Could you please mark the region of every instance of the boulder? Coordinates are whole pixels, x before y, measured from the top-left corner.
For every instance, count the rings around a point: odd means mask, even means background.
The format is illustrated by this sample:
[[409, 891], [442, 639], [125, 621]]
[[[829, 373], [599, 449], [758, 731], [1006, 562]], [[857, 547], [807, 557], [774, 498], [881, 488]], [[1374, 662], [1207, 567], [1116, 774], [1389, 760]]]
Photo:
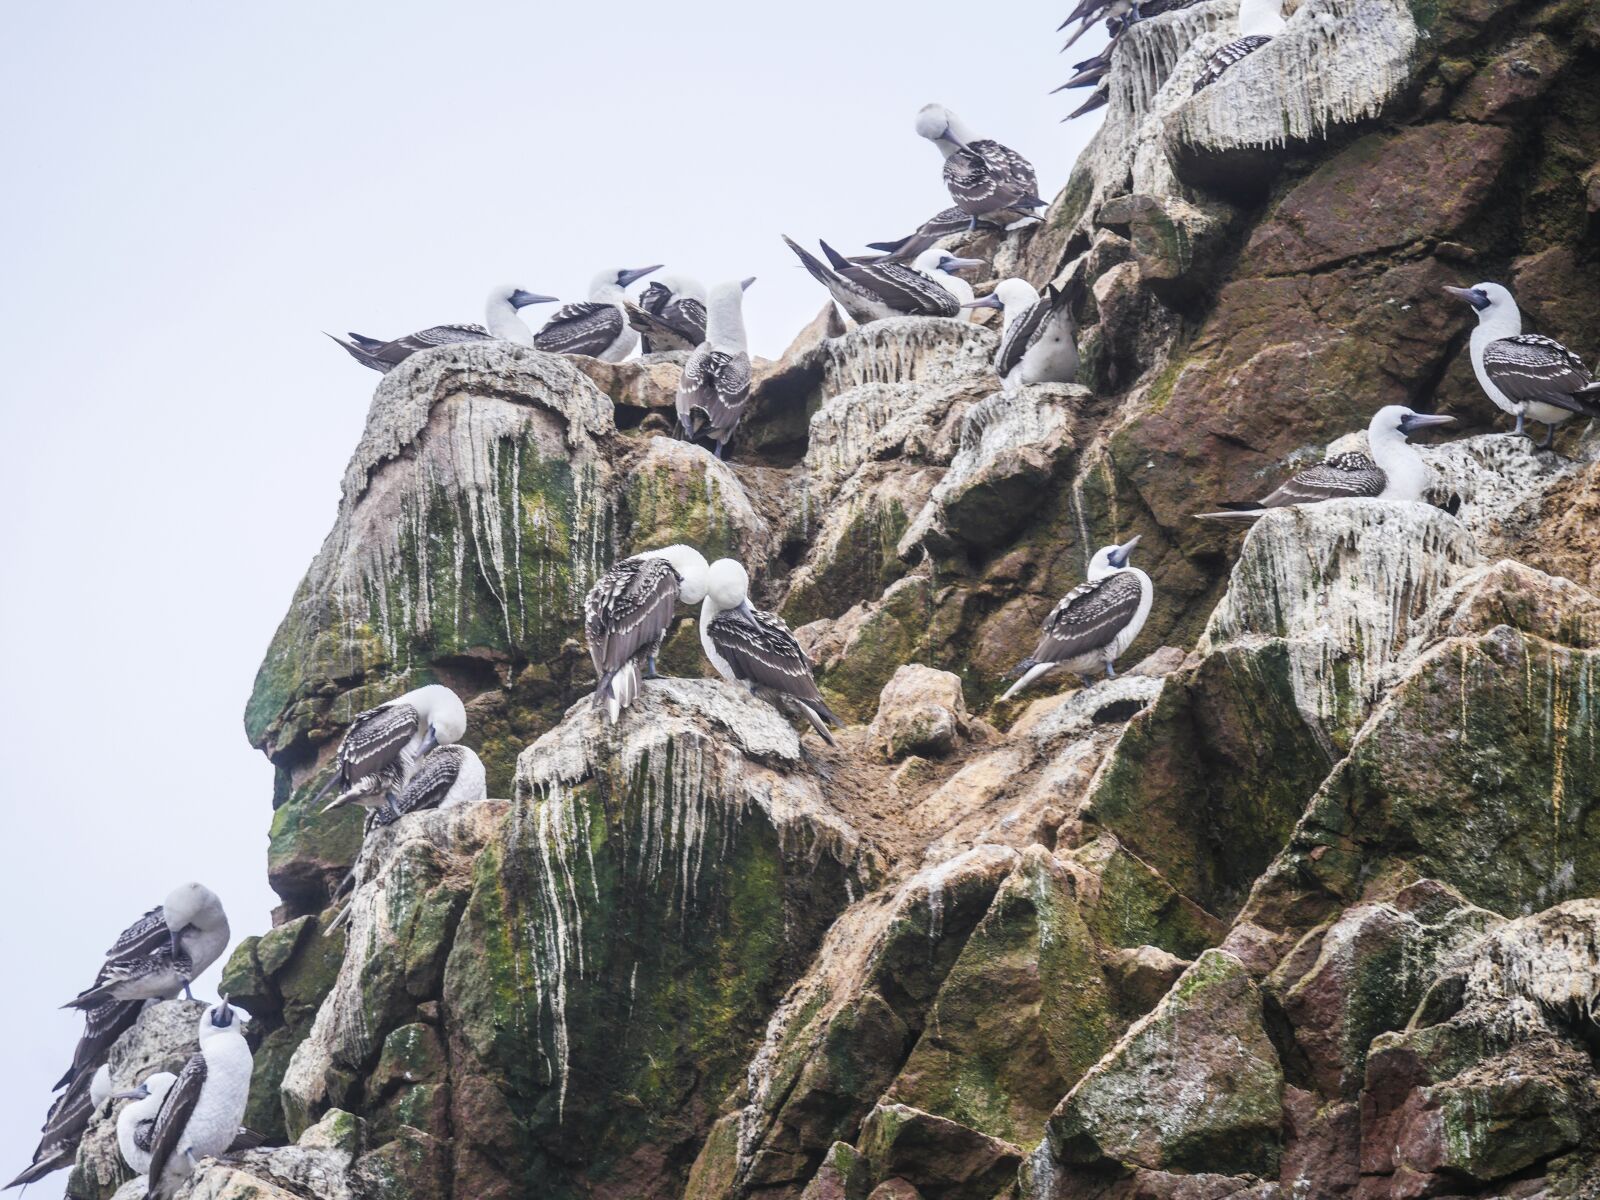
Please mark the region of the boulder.
[[900, 667], [881, 694], [877, 712], [867, 731], [890, 761], [899, 760], [910, 754], [940, 756], [952, 751], [967, 732], [968, 720], [960, 678], [953, 674], [912, 663]]

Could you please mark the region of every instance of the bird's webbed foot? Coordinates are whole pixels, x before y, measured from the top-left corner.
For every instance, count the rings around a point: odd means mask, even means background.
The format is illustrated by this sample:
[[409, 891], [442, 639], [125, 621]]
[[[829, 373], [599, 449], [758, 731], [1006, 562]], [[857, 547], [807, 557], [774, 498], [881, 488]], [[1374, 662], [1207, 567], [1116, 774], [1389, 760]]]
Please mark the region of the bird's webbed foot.
[[1107, 680], [1113, 680], [1117, 678], [1116, 672], [1113, 663], [1107, 662], [1105, 670], [1105, 676]]
[[657, 652], [652, 652], [647, 657], [645, 669], [645, 679], [654, 679], [658, 678], [657, 669]]
[[1514, 436], [1528, 436], [1525, 432], [1525, 414], [1518, 412], [1514, 431], [1513, 429]]

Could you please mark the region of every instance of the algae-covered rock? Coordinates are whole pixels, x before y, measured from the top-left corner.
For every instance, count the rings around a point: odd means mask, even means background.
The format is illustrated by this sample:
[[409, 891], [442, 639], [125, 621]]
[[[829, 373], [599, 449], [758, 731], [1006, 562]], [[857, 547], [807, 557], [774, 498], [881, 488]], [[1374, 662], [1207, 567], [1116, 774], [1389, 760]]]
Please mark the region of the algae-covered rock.
[[920, 1195], [958, 1200], [981, 1200], [992, 1197], [1012, 1179], [1022, 1156], [1017, 1147], [999, 1139], [988, 1137], [959, 1124], [902, 1104], [880, 1104], [870, 1113], [862, 1128], [861, 1148], [875, 1179], [897, 1178], [911, 1184]]

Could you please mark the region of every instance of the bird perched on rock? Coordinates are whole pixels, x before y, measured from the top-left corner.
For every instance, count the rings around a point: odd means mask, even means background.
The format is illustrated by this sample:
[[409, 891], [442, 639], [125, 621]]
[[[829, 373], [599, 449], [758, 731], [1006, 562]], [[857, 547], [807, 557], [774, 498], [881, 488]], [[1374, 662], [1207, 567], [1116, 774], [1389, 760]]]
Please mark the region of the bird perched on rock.
[[915, 125], [917, 133], [935, 143], [944, 157], [943, 177], [955, 205], [969, 215], [968, 228], [975, 228], [978, 218], [1012, 212], [1019, 217], [1032, 215], [1033, 210], [1046, 205], [1038, 195], [1037, 175], [1031, 163], [1015, 151], [991, 139], [975, 137], [957, 116], [940, 104], [928, 104], [919, 111]]
[[961, 298], [938, 278], [923, 269], [925, 264], [950, 263], [953, 269], [982, 265], [981, 260], [957, 259], [933, 248], [922, 253], [914, 266], [888, 260], [859, 264], [839, 254], [824, 242], [820, 243], [832, 266], [825, 265], [785, 235], [784, 240], [813, 277], [823, 284], [848, 316], [860, 324], [901, 316], [954, 317], [960, 315]]
[[735, 431], [749, 401], [752, 371], [742, 307], [742, 293], [756, 280], [752, 279], [722, 283], [712, 289], [708, 302], [706, 338], [684, 364], [676, 397], [676, 409], [682, 434], [691, 442], [704, 434], [715, 442], [715, 456], [722, 459], [725, 445]]
[[546, 352], [584, 355], [610, 362], [620, 362], [639, 345], [639, 334], [627, 321], [625, 289], [634, 282], [661, 268], [657, 265], [634, 269], [610, 269], [598, 273], [591, 282], [588, 301], [567, 304], [557, 311], [534, 336], [533, 346]]
[[91, 1120], [112, 1096], [109, 1066], [103, 1063], [96, 1071], [79, 1075], [57, 1099], [50, 1109], [30, 1165], [8, 1184], [4, 1190], [38, 1181], [56, 1170], [73, 1165], [79, 1143]]
[[147, 1174], [150, 1166], [152, 1138], [156, 1125], [156, 1118], [167, 1096], [178, 1077], [170, 1072], [153, 1073], [132, 1089], [116, 1094], [113, 1098], [131, 1100], [118, 1114], [116, 1125], [118, 1146], [125, 1163], [137, 1175]]
[[877, 255], [853, 260], [859, 262], [880, 262], [884, 261], [911, 262], [925, 251], [936, 246], [944, 237], [967, 232], [972, 228], [973, 219], [963, 208], [953, 206], [939, 212], [924, 222], [911, 234], [894, 241], [868, 243], [869, 248], [881, 252]]
[[650, 283], [641, 294], [638, 304], [625, 304], [629, 323], [641, 335], [641, 354], [680, 350], [693, 350], [705, 339], [707, 292], [700, 282], [681, 275], [663, 275]]
[[322, 811], [353, 803], [369, 809], [395, 801], [422, 757], [436, 746], [458, 743], [468, 726], [462, 700], [448, 687], [431, 683], [357, 715], [336, 752], [336, 770], [312, 800], [319, 803], [331, 790], [340, 792]]
[[1557, 426], [1575, 415], [1600, 418], [1600, 387], [1582, 360], [1556, 340], [1536, 334], [1523, 334], [1521, 314], [1509, 290], [1499, 284], [1484, 282], [1470, 288], [1445, 287], [1448, 293], [1473, 306], [1479, 320], [1470, 337], [1470, 356], [1479, 385], [1498, 407], [1516, 417], [1515, 434], [1523, 434], [1527, 418], [1546, 424], [1546, 435], [1539, 448], [1550, 448]]
[[594, 704], [604, 707], [608, 721], [614, 724], [639, 695], [642, 665], [645, 677], [655, 677], [655, 659], [675, 618], [678, 604], [697, 605], [705, 598], [710, 567], [700, 552], [686, 545], [673, 545], [624, 558], [612, 566], [586, 595], [584, 606], [586, 639], [597, 676]]
[[1043, 297], [1025, 280], [1013, 278], [1001, 281], [987, 297], [967, 303], [969, 309], [994, 308], [1003, 311], [1003, 332], [993, 365], [1008, 393], [1018, 386], [1075, 380], [1079, 364], [1071, 306], [1078, 289], [1075, 283], [1062, 288], [1049, 284]]
[[1207, 59], [1193, 87], [1196, 94], [1214, 82], [1235, 65], [1271, 41], [1286, 26], [1281, 10], [1281, 0], [1241, 0], [1238, 18], [1239, 37], [1216, 50]]
[[1371, 456], [1357, 452], [1343, 452], [1299, 473], [1261, 500], [1222, 511], [1197, 514], [1197, 519], [1225, 521], [1254, 521], [1268, 509], [1344, 498], [1368, 498], [1402, 502], [1421, 501], [1428, 479], [1428, 470], [1419, 453], [1406, 440], [1409, 434], [1419, 429], [1452, 423], [1452, 416], [1419, 414], [1404, 406], [1392, 405], [1379, 409], [1368, 425], [1368, 443]]
[[165, 901], [128, 927], [107, 952], [94, 984], [62, 1007], [93, 1009], [107, 1001], [140, 1001], [173, 998], [180, 991], [188, 992], [190, 982], [216, 961], [227, 947], [231, 931], [221, 901], [209, 888], [191, 881], [170, 892]]
[[490, 291], [487, 301], [485, 325], [469, 324], [450, 324], [434, 326], [390, 341], [384, 341], [351, 332], [348, 341], [329, 335], [354, 358], [363, 365], [385, 373], [418, 351], [445, 345], [498, 339], [529, 346], [534, 344], [534, 335], [518, 314], [520, 309], [531, 305], [554, 302], [557, 297], [535, 294], [514, 286], [503, 286]]
[[1114, 662], [1140, 634], [1153, 604], [1153, 584], [1144, 572], [1128, 565], [1129, 556], [1140, 540], [1137, 535], [1124, 544], [1107, 546], [1096, 552], [1087, 571], [1087, 582], [1071, 590], [1052, 610], [1042, 625], [1042, 636], [1032, 655], [1020, 663], [1014, 672], [1022, 675], [1000, 699], [1010, 699], [1032, 682], [1059, 665], [1081, 675], [1103, 669], [1107, 678], [1115, 678]]
[[811, 663], [783, 621], [775, 615], [753, 607], [748, 600], [748, 576], [743, 566], [730, 558], [711, 564], [700, 621], [702, 647], [715, 669], [726, 681], [743, 685], [784, 712], [797, 711], [831, 745], [836, 744], [827, 726], [840, 724], [817, 690]]
[[480, 802], [487, 797], [486, 772], [482, 761], [474, 751], [463, 744], [440, 745], [424, 756], [392, 804], [385, 804], [368, 810], [365, 833], [379, 827], [385, 827], [414, 812]]
[[187, 1059], [159, 1108], [149, 1140], [146, 1200], [169, 1200], [203, 1158], [225, 1153], [237, 1138], [246, 1107], [253, 1067], [252, 1054], [243, 1036], [239, 1013], [225, 999], [207, 1009], [198, 1022], [199, 1049]]

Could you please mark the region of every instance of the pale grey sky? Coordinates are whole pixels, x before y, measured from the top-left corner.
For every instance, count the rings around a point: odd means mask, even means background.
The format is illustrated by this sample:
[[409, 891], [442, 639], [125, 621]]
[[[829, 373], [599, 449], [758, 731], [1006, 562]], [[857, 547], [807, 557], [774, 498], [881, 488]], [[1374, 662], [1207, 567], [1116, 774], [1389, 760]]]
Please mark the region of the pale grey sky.
[[775, 356], [825, 299], [778, 236], [845, 249], [903, 234], [947, 204], [936, 150], [911, 131], [916, 109], [934, 99], [1035, 161], [1046, 198], [1058, 191], [1095, 122], [1057, 123], [1085, 94], [1047, 95], [1101, 40], [1095, 34], [1058, 56], [1060, 5], [891, 4], [817, 0], [801, 8], [678, 0], [677, 4], [279, 3], [255, 6], [102, 2], [18, 7], [0, 47], [0, 252], [6, 466], [0, 527], [0, 724], [7, 737], [1, 889], [8, 982], [0, 994], [6, 1088], [0, 1095], [0, 1181], [26, 1165], [79, 1021], [56, 1007], [88, 983], [113, 935], [181, 880], [199, 878], [224, 896], [237, 940], [269, 925], [264, 863], [272, 772], [243, 738], [240, 715], [260, 656], [334, 515], [339, 480], [377, 379], [323, 337], [323, 329], [392, 336], [443, 321], [481, 320], [484, 293], [498, 282], [577, 299], [597, 268], [662, 262], [708, 281], [756, 274], [746, 305], [755, 352]]

